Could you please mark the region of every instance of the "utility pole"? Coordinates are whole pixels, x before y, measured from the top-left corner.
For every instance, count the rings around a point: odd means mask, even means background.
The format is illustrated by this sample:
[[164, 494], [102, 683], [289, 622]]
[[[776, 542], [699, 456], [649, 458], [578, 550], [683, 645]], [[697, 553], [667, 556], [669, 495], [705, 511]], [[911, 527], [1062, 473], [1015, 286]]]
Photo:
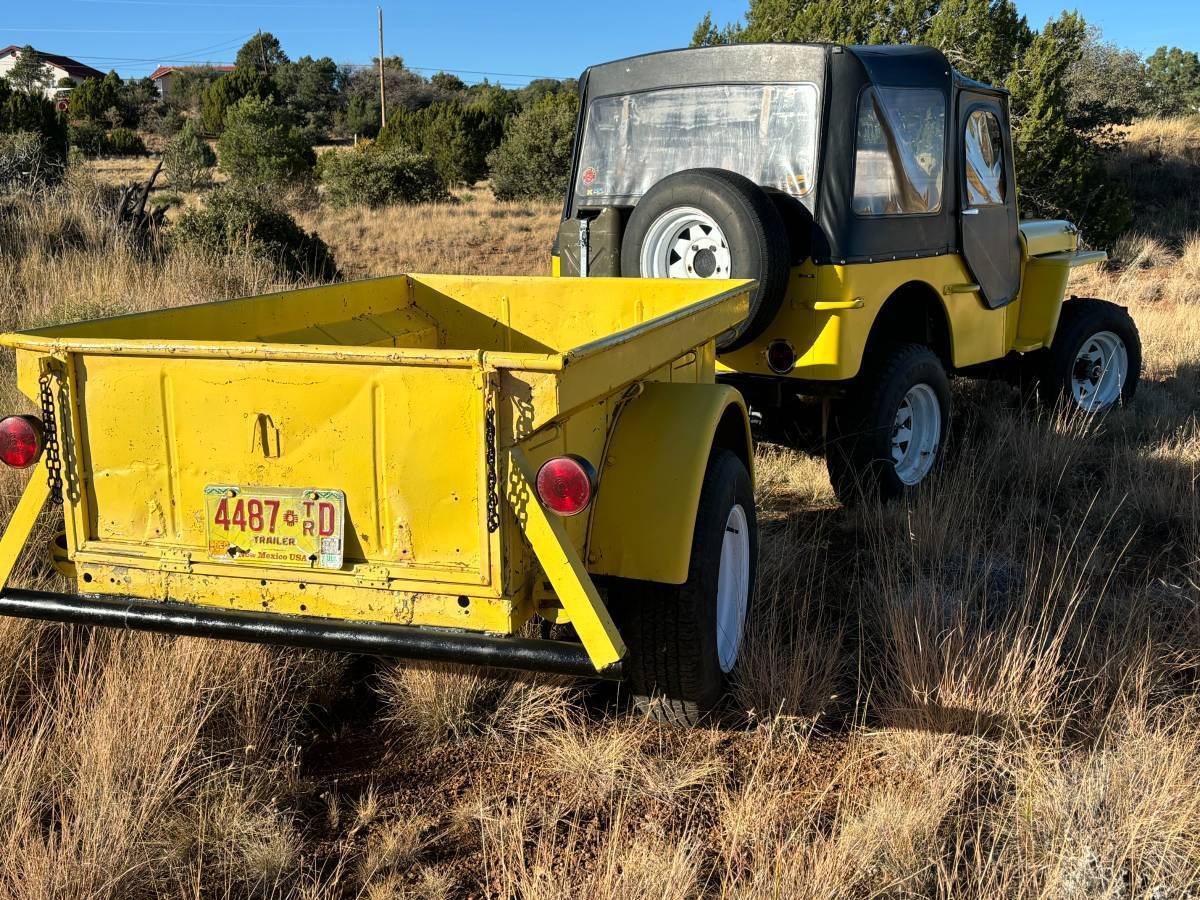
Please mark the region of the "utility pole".
[[378, 8], [379, 32], [379, 57], [378, 61], [379, 71], [380, 102], [381, 106], [381, 130], [386, 127], [386, 98], [384, 72], [384, 54], [383, 21], [382, 5], [380, 4]]

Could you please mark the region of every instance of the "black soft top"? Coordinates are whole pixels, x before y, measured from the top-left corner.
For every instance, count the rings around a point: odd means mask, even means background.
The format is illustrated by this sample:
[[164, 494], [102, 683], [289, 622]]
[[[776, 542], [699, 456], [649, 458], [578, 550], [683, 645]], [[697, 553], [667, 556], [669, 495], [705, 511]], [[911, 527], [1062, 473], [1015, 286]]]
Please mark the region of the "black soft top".
[[[818, 262], [846, 262], [886, 258], [909, 258], [949, 253], [957, 249], [955, 160], [952, 152], [957, 93], [964, 90], [1006, 98], [1006, 91], [973, 81], [956, 72], [939, 49], [916, 45], [847, 46], [832, 44], [796, 44], [770, 43], [725, 45], [664, 51], [614, 61], [587, 68], [580, 78], [581, 107], [575, 146], [580, 146], [589, 103], [598, 98], [674, 87], [746, 83], [814, 83], [820, 92], [822, 111], [816, 190], [803, 200], [815, 219], [812, 254]], [[946, 143], [943, 200], [940, 211], [931, 214], [862, 217], [852, 211], [857, 120], [860, 96], [870, 86], [935, 89], [945, 96]], [[579, 202], [574, 193], [578, 164], [577, 150], [564, 216], [577, 214]]]

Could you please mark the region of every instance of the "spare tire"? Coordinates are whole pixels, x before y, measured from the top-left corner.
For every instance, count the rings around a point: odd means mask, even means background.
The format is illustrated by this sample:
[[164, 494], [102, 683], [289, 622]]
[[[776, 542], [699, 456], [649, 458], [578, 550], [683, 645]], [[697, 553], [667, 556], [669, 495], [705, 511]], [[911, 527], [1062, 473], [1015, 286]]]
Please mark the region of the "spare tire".
[[776, 207], [764, 190], [742, 175], [719, 169], [696, 169], [678, 172], [659, 181], [643, 196], [631, 214], [622, 241], [621, 270], [625, 277], [752, 278], [759, 282], [751, 294], [747, 319], [718, 339], [717, 349], [724, 353], [746, 345], [766, 329], [779, 311], [788, 287], [792, 250], [786, 228]]

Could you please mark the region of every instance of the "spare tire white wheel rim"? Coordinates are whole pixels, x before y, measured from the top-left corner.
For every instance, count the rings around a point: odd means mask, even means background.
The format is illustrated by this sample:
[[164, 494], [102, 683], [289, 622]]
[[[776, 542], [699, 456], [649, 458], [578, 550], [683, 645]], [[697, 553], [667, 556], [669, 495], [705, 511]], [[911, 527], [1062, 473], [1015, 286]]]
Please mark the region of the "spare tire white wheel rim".
[[729, 278], [731, 271], [731, 257], [727, 241], [721, 229], [713, 218], [698, 208], [680, 207], [669, 210], [657, 218], [650, 227], [642, 243], [640, 255], [640, 270], [643, 277], [664, 278]]
[[942, 410], [935, 390], [928, 384], [920, 383], [911, 387], [905, 395], [896, 413], [891, 438], [891, 456], [897, 476], [904, 485], [912, 486], [923, 480], [931, 471], [936, 460], [942, 432]]
[[751, 560], [750, 529], [746, 512], [740, 504], [735, 504], [730, 511], [725, 526], [718, 569], [716, 615], [718, 661], [724, 674], [731, 672], [736, 664], [742, 641], [749, 602], [750, 564]]
[[1077, 406], [1085, 412], [1095, 412], [1106, 408], [1120, 400], [1129, 369], [1128, 352], [1122, 339], [1114, 333], [1105, 331], [1093, 335], [1083, 342], [1077, 354], [1071, 373], [1072, 396]]

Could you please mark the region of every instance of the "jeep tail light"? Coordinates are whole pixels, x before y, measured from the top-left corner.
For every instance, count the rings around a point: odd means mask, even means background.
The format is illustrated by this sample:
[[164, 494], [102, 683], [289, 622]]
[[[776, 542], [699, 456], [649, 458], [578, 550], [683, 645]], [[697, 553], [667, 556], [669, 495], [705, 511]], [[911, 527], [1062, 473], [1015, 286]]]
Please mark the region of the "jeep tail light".
[[769, 344], [766, 351], [766, 358], [769, 368], [774, 372], [781, 375], [790, 373], [795, 367], [797, 359], [794, 347], [789, 341], [782, 339], [776, 339]]
[[40, 456], [45, 444], [45, 438], [42, 424], [36, 417], [25, 415], [6, 417], [0, 421], [0, 459], [8, 466], [22, 469], [33, 465]]
[[562, 516], [572, 516], [580, 513], [586, 509], [594, 496], [596, 476], [594, 469], [587, 460], [575, 455], [552, 458], [542, 465], [537, 474], [536, 483], [537, 493], [542, 503], [553, 512]]

